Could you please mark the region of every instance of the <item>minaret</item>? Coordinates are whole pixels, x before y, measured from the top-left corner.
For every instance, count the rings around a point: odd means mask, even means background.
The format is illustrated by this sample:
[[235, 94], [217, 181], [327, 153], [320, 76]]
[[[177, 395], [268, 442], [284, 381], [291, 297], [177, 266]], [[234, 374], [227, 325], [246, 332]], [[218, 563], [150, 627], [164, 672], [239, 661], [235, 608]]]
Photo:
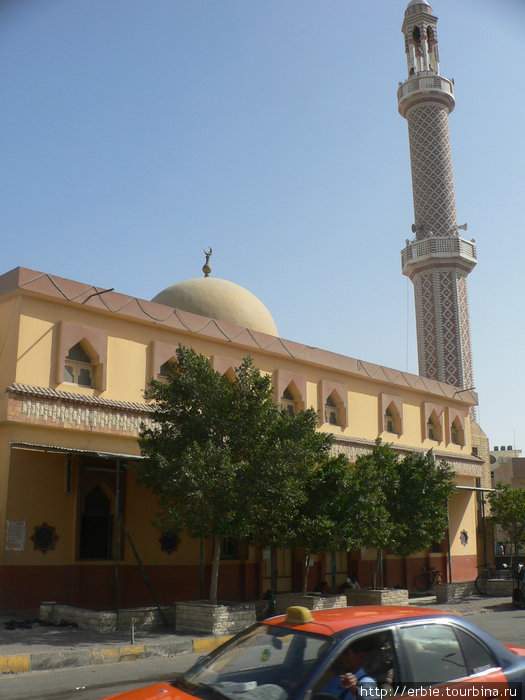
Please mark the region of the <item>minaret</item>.
[[398, 110], [408, 123], [414, 209], [413, 240], [407, 240], [402, 255], [402, 270], [414, 283], [419, 369], [419, 374], [463, 388], [471, 388], [473, 383], [470, 327], [467, 288], [467, 276], [476, 264], [476, 243], [460, 237], [457, 223], [453, 173], [448, 124], [448, 116], [455, 106], [453, 81], [440, 75], [437, 33], [437, 18], [427, 0], [411, 0], [406, 9], [402, 28], [407, 58], [408, 78], [398, 89]]

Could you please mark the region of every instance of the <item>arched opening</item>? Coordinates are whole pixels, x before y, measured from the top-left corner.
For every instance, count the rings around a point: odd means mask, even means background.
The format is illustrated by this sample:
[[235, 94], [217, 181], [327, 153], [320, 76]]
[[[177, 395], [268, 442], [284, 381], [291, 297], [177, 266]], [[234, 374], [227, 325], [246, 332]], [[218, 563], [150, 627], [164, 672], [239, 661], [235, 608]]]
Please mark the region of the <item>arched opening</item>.
[[94, 379], [94, 365], [91, 357], [80, 341], [70, 348], [65, 359], [63, 375], [63, 381], [86, 387], [92, 387]]
[[229, 367], [223, 375], [228, 382], [233, 383], [237, 380], [237, 376], [235, 370], [231, 367]]
[[456, 416], [451, 425], [450, 431], [451, 443], [456, 445], [463, 446], [465, 445], [464, 437], [464, 433], [460, 422]]
[[112, 538], [113, 530], [112, 501], [101, 484], [97, 484], [85, 497], [81, 517], [79, 555], [81, 559], [97, 559], [106, 560], [112, 558]]
[[341, 402], [334, 390], [326, 399], [325, 408], [325, 422], [331, 425], [341, 426]]
[[400, 426], [401, 423], [399, 413], [396, 407], [393, 403], [390, 403], [385, 411], [384, 418], [384, 431], [395, 434], [399, 435], [401, 433]]
[[291, 385], [288, 385], [284, 391], [281, 398], [281, 406], [294, 418], [297, 414], [297, 405], [295, 397], [292, 391]]
[[176, 365], [176, 360], [174, 356], [165, 362], [161, 365], [159, 370], [158, 379], [162, 381], [163, 379], [165, 382], [173, 371]]
[[432, 441], [441, 442], [441, 428], [440, 423], [434, 411], [428, 418], [427, 425], [427, 438]]

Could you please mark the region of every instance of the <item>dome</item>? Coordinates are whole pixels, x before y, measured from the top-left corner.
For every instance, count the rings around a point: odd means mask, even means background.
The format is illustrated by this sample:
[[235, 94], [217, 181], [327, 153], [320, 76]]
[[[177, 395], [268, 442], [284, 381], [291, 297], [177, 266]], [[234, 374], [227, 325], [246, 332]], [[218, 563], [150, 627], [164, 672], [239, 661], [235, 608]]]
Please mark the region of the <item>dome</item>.
[[254, 295], [246, 289], [232, 282], [218, 278], [206, 277], [189, 279], [170, 286], [155, 296], [152, 301], [185, 311], [233, 324], [271, 335], [277, 336], [278, 332], [274, 321], [266, 306]]
[[427, 0], [410, 0], [405, 11], [405, 15], [411, 15], [416, 13], [420, 11], [426, 12], [431, 14], [433, 13], [432, 8], [430, 4]]

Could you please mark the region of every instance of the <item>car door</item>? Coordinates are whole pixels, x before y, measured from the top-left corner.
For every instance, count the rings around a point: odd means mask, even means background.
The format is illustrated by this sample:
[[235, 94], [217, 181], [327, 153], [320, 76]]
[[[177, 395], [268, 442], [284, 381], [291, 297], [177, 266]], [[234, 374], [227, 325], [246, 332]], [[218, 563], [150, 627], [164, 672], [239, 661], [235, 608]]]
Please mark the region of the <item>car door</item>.
[[[413, 694], [415, 690], [421, 691], [432, 688], [431, 696], [440, 697], [440, 688], [444, 697], [469, 697], [465, 684], [483, 693], [482, 697], [504, 696], [507, 688], [506, 678], [493, 652], [469, 630], [453, 623], [452, 621], [427, 620], [416, 623], [399, 626], [396, 631], [401, 667], [400, 676], [407, 687], [399, 688], [398, 695]], [[477, 693], [471, 691], [472, 698]], [[430, 693], [421, 692], [422, 696]]]

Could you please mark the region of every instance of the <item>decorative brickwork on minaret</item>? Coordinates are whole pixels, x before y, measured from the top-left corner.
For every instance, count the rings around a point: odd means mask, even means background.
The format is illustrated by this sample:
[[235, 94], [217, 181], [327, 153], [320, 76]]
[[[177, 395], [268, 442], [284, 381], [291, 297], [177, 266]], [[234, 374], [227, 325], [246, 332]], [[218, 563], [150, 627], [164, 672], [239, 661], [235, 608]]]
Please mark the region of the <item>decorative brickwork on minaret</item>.
[[414, 206], [413, 240], [407, 240], [402, 255], [403, 273], [411, 279], [414, 285], [419, 367], [419, 374], [463, 388], [472, 387], [473, 383], [469, 313], [466, 277], [476, 264], [476, 244], [460, 237], [458, 231], [448, 117], [455, 105], [453, 81], [440, 76], [437, 34], [437, 18], [427, 0], [411, 0], [406, 10], [402, 29], [407, 57], [408, 78], [398, 89], [398, 110], [408, 123]]

